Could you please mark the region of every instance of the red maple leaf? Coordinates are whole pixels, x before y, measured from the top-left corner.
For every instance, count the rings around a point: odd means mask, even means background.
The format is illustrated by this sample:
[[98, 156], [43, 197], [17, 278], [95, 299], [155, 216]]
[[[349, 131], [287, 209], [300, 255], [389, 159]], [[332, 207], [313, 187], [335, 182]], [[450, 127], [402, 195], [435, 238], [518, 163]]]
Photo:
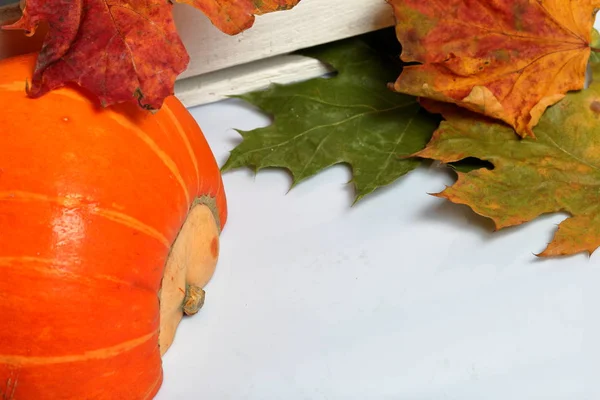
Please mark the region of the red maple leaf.
[[[172, 15], [173, 4], [168, 0], [28, 0], [20, 20], [2, 29], [24, 30], [31, 36], [41, 22], [46, 22], [49, 28], [27, 91], [29, 96], [35, 98], [71, 82], [79, 85], [97, 96], [102, 106], [128, 101], [137, 101], [141, 107], [148, 109], [159, 109], [166, 97], [173, 94], [176, 77], [188, 67], [189, 56], [176, 30]], [[207, 14], [215, 26], [229, 34], [236, 34], [252, 26], [255, 14], [287, 9], [297, 4], [301, 0], [264, 0], [258, 3], [251, 0], [196, 0], [189, 3]]]

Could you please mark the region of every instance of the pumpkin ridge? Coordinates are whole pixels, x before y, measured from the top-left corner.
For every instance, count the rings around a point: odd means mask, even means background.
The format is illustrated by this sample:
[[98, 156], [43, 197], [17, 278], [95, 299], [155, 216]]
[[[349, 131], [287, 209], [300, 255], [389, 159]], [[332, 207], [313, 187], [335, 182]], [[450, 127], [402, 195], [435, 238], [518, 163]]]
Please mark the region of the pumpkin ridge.
[[158, 376], [155, 382], [150, 387], [146, 393], [143, 397], [143, 400], [145, 400], [152, 399], [156, 394], [158, 390], [158, 389], [162, 383], [163, 379], [162, 369], [160, 369]]
[[[192, 162], [197, 177], [198, 189], [200, 186], [200, 175], [197, 157], [194, 152], [188, 137], [186, 135], [182, 125], [176, 118], [173, 112], [167, 104], [162, 109], [164, 113], [168, 116], [170, 120], [176, 128], [177, 131], [185, 146], [189, 156]], [[158, 119], [154, 120], [160, 125], [163, 123]]]
[[189, 202], [189, 197], [190, 197], [188, 188], [175, 161], [153, 140], [151, 139], [149, 135], [127, 120], [126, 118], [119, 114], [110, 111], [109, 119], [110, 118], [125, 128], [131, 131], [145, 144], [149, 147], [151, 151], [155, 153], [157, 156], [167, 168], [172, 173], [182, 189], [183, 190], [185, 199]]
[[57, 203], [63, 206], [69, 202], [78, 201], [78, 200], [70, 198], [64, 197], [65, 198], [57, 197], [53, 198], [53, 197], [43, 194], [36, 193], [17, 190], [12, 191], [10, 190], [7, 190], [0, 192], [0, 200], [7, 201], [23, 201], [21, 202], [33, 201], [48, 202]]
[[120, 224], [143, 233], [158, 240], [167, 247], [170, 247], [170, 242], [161, 232], [154, 228], [126, 214], [120, 212], [99, 208], [95, 208], [92, 213], [96, 215], [101, 216], [109, 220]]
[[30, 192], [20, 191], [4, 191], [0, 193], [0, 201], [43, 202], [55, 203], [62, 207], [87, 206], [87, 211], [92, 214], [97, 215], [114, 222], [125, 226], [145, 234], [158, 240], [167, 247], [171, 245], [168, 239], [158, 230], [134, 218], [127, 214], [117, 211], [84, 204], [78, 197], [52, 197], [47, 195]]
[[[60, 270], [49, 268], [53, 266], [58, 266], [66, 268], [71, 267], [73, 263], [38, 257], [26, 256], [2, 256], [0, 259], [0, 268], [4, 268], [19, 267], [26, 263], [30, 265], [26, 266], [29, 270], [33, 270], [41, 274], [56, 276], [90, 284], [97, 281], [103, 281], [125, 286], [133, 287], [137, 289], [150, 290], [149, 288], [137, 285], [129, 281], [120, 279], [107, 275], [87, 275], [78, 274], [68, 270]], [[37, 263], [45, 267], [35, 266], [31, 266], [30, 263]]]
[[85, 361], [95, 359], [106, 359], [115, 357], [123, 353], [134, 349], [153, 339], [158, 333], [155, 331], [138, 338], [123, 342], [117, 345], [104, 348], [87, 351], [81, 354], [74, 355], [54, 356], [31, 356], [9, 355], [0, 355], [0, 363], [12, 365], [27, 366], [61, 364]]

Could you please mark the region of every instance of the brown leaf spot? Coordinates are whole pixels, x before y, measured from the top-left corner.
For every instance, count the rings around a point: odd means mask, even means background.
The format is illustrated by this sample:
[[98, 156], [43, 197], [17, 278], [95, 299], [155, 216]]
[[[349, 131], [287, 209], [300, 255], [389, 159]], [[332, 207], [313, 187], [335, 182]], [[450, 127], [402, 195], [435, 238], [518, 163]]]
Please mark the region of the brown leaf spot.
[[419, 36], [416, 30], [414, 29], [409, 29], [406, 33], [406, 41], [409, 43], [418, 43], [419, 37]]

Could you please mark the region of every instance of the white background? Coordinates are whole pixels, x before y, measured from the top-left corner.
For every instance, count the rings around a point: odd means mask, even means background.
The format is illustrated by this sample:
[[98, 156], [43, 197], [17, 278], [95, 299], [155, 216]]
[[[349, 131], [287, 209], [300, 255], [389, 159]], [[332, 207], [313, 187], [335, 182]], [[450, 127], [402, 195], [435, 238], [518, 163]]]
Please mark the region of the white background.
[[[349, 169], [341, 165], [329, 169], [289, 191], [290, 177], [279, 170], [260, 171], [256, 176], [246, 168], [223, 174], [229, 207], [229, 220], [221, 238], [221, 254], [216, 274], [207, 287], [207, 301], [200, 313], [181, 322], [174, 344], [163, 359], [165, 378], [157, 400], [196, 399], [376, 399], [426, 400], [537, 399], [593, 400], [600, 398], [600, 254], [545, 260], [533, 256], [544, 248], [565, 215], [551, 215], [506, 231], [492, 232], [492, 223], [466, 208], [429, 195], [453, 183], [453, 176], [441, 168], [422, 167], [351, 208], [353, 196]], [[270, 124], [269, 118], [236, 99], [191, 109], [207, 138], [220, 165], [241, 138], [233, 128], [246, 130]]]

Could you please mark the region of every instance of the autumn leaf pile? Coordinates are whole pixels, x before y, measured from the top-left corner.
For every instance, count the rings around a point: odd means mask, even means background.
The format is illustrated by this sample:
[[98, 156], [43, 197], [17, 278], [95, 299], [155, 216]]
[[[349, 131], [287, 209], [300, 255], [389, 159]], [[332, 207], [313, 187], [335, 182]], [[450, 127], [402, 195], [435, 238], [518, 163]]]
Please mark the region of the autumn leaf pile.
[[459, 177], [454, 184], [437, 195], [456, 203], [468, 205], [477, 213], [493, 220], [498, 229], [525, 223], [545, 213], [566, 212], [571, 216], [560, 224], [552, 241], [539, 256], [556, 256], [595, 251], [600, 244], [600, 59], [597, 48], [600, 37], [593, 27], [600, 0], [515, 0], [493, 1], [450, 0], [441, 1], [387, 0], [396, 17], [395, 38], [401, 49], [382, 38], [383, 33], [319, 47], [300, 53], [330, 64], [336, 71], [336, 75], [283, 86], [275, 85], [266, 90], [239, 96], [275, 117], [272, 126], [242, 133], [243, 140], [231, 153], [224, 170], [245, 166], [253, 168], [284, 167], [292, 173], [295, 184], [333, 164], [346, 163], [352, 167], [357, 200], [378, 188], [391, 183], [428, 160], [436, 160], [453, 167]]

